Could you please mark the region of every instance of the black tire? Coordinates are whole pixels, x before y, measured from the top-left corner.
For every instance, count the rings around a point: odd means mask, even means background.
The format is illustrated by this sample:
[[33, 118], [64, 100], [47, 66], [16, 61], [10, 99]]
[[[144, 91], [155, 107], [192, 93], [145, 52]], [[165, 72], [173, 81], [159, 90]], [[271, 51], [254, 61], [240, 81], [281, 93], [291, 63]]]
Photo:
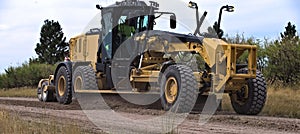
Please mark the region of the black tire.
[[49, 85], [48, 84], [48, 81], [44, 81], [42, 82], [41, 93], [41, 100], [44, 102], [49, 102], [54, 101], [54, 94], [52, 90], [50, 90], [44, 91], [45, 86]]
[[[183, 65], [171, 65], [165, 70], [161, 76], [160, 80], [161, 96], [161, 103], [164, 110], [169, 110], [173, 112], [184, 113], [189, 113], [193, 108], [197, 99], [198, 94], [197, 93], [197, 83], [192, 71], [190, 67]], [[177, 93], [174, 95], [169, 95], [172, 94], [167, 91], [167, 89], [173, 90], [171, 89], [175, 88], [176, 89], [177, 86]], [[174, 87], [169, 87], [169, 86], [173, 86]]]
[[96, 77], [95, 73], [92, 67], [90, 66], [80, 66], [76, 68], [73, 74], [73, 86], [75, 93], [77, 89], [78, 90], [88, 90], [92, 89], [93, 90], [97, 90], [98, 88], [97, 84]]
[[[231, 102], [232, 106], [236, 113], [246, 115], [255, 115], [259, 114], [262, 110], [266, 101], [267, 95], [267, 89], [265, 80], [261, 72], [257, 71], [255, 79], [248, 79], [247, 84], [246, 86], [236, 93], [232, 94], [229, 94], [231, 99]], [[237, 72], [240, 73], [246, 73], [249, 71], [246, 69], [241, 69]], [[247, 90], [248, 88], [248, 96], [246, 96], [246, 94], [245, 90]]]
[[55, 79], [55, 84], [56, 98], [59, 103], [64, 104], [70, 104], [72, 101], [72, 97], [71, 76], [71, 71], [66, 68], [65, 66], [61, 66], [57, 72]]

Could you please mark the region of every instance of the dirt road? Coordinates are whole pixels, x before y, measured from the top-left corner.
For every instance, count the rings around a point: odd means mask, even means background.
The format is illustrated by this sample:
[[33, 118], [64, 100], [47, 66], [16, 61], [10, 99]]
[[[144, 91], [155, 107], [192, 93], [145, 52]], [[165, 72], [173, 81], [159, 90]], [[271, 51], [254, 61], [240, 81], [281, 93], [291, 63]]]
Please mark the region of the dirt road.
[[[0, 108], [12, 111], [12, 113], [18, 114], [22, 119], [39, 122], [47, 120], [52, 120], [64, 124], [68, 123], [71, 124], [76, 124], [94, 133], [101, 133], [109, 131], [113, 133], [161, 133], [162, 129], [163, 128], [155, 126], [164, 122], [151, 122], [154, 124], [147, 124], [146, 120], [158, 117], [166, 113], [159, 108], [154, 105], [138, 107], [124, 102], [123, 103], [118, 96], [108, 95], [104, 97], [115, 112], [112, 115], [110, 110], [104, 110], [96, 111], [99, 116], [95, 116], [98, 118], [91, 118], [89, 112], [96, 112], [94, 111], [83, 111], [76, 99], [71, 105], [61, 105], [56, 102], [47, 102], [49, 103], [40, 102], [35, 98], [0, 98]], [[300, 133], [300, 119], [276, 118], [277, 117], [254, 116], [246, 116], [236, 115], [235, 113], [227, 112], [217, 112], [206, 124], [202, 125], [199, 124], [199, 114], [195, 113], [193, 114], [189, 114], [185, 120], [177, 127], [172, 131], [176, 133], [244, 133]], [[127, 118], [138, 122], [138, 124], [130, 122], [124, 122], [120, 119], [115, 117], [116, 113], [122, 117], [120, 118]], [[172, 126], [164, 126], [168, 127], [172, 128]]]

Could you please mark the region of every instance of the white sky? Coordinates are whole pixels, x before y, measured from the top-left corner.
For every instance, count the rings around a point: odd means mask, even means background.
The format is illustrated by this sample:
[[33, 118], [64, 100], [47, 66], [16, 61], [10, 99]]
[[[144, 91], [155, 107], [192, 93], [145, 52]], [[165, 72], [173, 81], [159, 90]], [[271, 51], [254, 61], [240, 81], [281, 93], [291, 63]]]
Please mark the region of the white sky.
[[[34, 49], [39, 41], [39, 37], [40, 29], [43, 24], [45, 19], [59, 21], [67, 38], [80, 34], [90, 21], [100, 11], [95, 8], [95, 4], [106, 5], [112, 4], [113, 0], [22, 0], [0, 0], [0, 72], [2, 72], [9, 66], [13, 66], [20, 65], [26, 61], [31, 57], [37, 57], [35, 53]], [[235, 12], [231, 13], [223, 12], [221, 28], [230, 35], [233, 35], [237, 33], [244, 33], [245, 37], [253, 36], [262, 39], [265, 37], [273, 39], [277, 39], [280, 32], [283, 32], [285, 27], [289, 21], [296, 25], [298, 31], [300, 31], [300, 8], [299, 10], [300, 0], [250, 0], [246, 1], [236, 0], [193, 0], [197, 2], [200, 9], [200, 14], [204, 13], [204, 10], [208, 11], [207, 21], [204, 23], [211, 24], [217, 20], [219, 8], [224, 5], [235, 5]], [[186, 29], [194, 30], [195, 22], [194, 9], [187, 8], [187, 3], [191, 0], [155, 0], [160, 2], [161, 7], [161, 11], [171, 11], [177, 13], [178, 27], [178, 31]]]

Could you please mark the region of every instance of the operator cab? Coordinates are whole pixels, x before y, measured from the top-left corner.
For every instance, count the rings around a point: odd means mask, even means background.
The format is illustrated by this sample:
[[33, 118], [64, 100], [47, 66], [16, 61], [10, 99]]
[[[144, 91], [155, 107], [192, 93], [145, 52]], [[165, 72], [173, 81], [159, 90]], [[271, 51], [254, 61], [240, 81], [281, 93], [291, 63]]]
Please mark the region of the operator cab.
[[[113, 57], [114, 53], [119, 46], [127, 39], [137, 33], [147, 30], [153, 30], [153, 26], [154, 18], [153, 12], [156, 8], [150, 7], [152, 6], [147, 6], [145, 2], [141, 1], [137, 1], [131, 3], [127, 1], [118, 2], [114, 5], [108, 7], [102, 8], [102, 18], [101, 22], [103, 30], [102, 35], [103, 39], [99, 41], [101, 43], [99, 47], [102, 51], [100, 52], [106, 52], [105, 56], [99, 57], [103, 63], [103, 60], [111, 59]], [[102, 57], [106, 57], [106, 59], [102, 59]]]
[[[96, 7], [101, 10], [102, 20], [101, 18], [102, 32], [99, 36], [99, 48], [97, 54], [97, 61], [96, 65], [97, 69], [97, 72], [102, 72], [106, 74], [107, 82], [111, 85], [109, 88], [113, 87], [110, 76], [110, 68], [111, 60], [113, 56], [118, 48], [122, 43], [136, 34], [148, 30], [153, 30], [155, 23], [155, 19], [158, 18], [164, 14], [172, 14], [170, 23], [172, 29], [176, 28], [176, 18], [174, 13], [164, 12], [157, 12], [159, 6], [158, 3], [150, 1], [149, 7], [144, 1], [130, 0], [126, 0], [121, 2], [117, 2], [113, 5], [106, 7], [102, 7], [98, 5]], [[155, 14], [160, 14], [156, 17]]]

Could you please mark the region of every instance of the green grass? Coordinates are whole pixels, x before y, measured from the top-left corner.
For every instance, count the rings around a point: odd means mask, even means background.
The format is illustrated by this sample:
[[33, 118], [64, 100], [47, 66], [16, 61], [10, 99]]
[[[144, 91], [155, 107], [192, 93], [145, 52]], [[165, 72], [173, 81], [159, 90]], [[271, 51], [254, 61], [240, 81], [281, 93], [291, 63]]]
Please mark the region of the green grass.
[[0, 97], [37, 97], [37, 89], [31, 88], [21, 88], [19, 89], [6, 89], [8, 90], [1, 89], [0, 92]]
[[7, 111], [3, 110], [0, 109], [0, 133], [7, 134], [11, 133], [11, 134], [15, 133], [26, 134], [38, 134], [42, 133], [53, 134], [61, 133], [66, 134], [75, 134], [86, 133], [79, 128], [79, 126], [73, 125], [59, 125], [58, 123], [47, 121], [41, 121], [44, 123], [40, 123], [24, 120], [19, 117], [19, 116], [11, 114]]
[[[259, 114], [263, 115], [272, 116], [282, 117], [295, 118], [299, 118], [300, 120], [300, 90], [293, 90], [289, 88], [284, 88], [276, 90], [272, 87], [268, 88], [268, 94], [267, 101], [261, 113]], [[231, 106], [230, 99], [228, 95], [224, 95], [223, 100], [223, 109], [227, 111], [234, 111], [232, 107]]]

